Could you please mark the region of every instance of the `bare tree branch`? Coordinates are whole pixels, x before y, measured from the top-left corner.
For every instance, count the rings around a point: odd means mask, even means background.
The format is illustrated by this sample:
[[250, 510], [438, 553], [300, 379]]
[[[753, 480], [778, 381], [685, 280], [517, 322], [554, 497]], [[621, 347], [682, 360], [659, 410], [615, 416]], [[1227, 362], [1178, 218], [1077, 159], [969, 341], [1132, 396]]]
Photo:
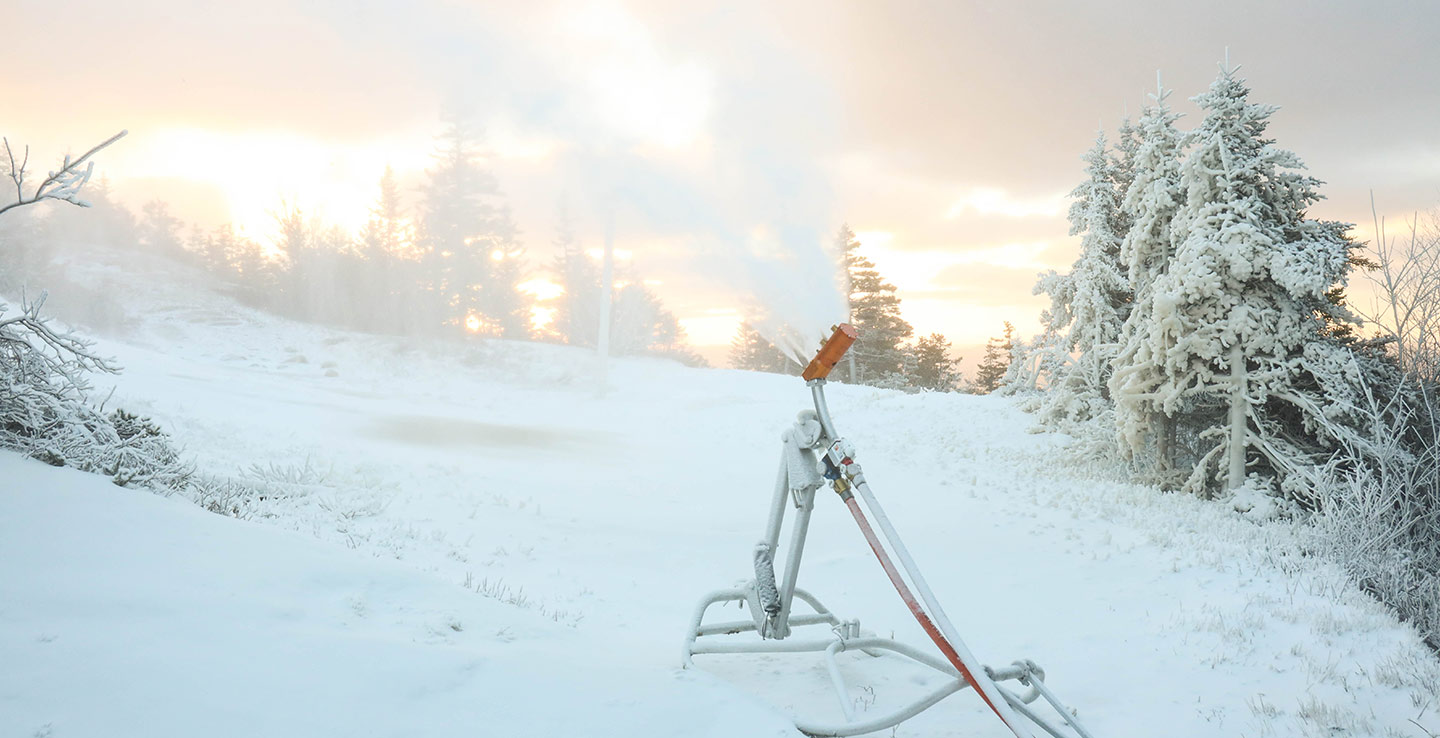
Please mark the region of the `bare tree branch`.
[[95, 146], [77, 159], [71, 160], [70, 156], [66, 156], [61, 169], [51, 172], [28, 197], [25, 193], [24, 186], [29, 154], [29, 146], [17, 168], [13, 151], [6, 137], [3, 141], [10, 169], [7, 175], [16, 186], [16, 201], [0, 207], [0, 213], [44, 200], [54, 200], [66, 202], [82, 207], [88, 207], [89, 203], [79, 198], [79, 191], [89, 180], [93, 172], [94, 163], [90, 160], [92, 156], [127, 135], [128, 130], [122, 130], [114, 136]]

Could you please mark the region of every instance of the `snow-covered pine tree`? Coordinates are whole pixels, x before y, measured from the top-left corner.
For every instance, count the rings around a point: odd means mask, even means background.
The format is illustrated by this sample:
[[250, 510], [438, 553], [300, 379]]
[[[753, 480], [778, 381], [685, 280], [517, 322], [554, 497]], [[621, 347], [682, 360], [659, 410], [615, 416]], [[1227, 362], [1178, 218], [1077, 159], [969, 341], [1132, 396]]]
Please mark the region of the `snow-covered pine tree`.
[[618, 355], [644, 355], [670, 358], [690, 366], [706, 366], [704, 359], [694, 352], [687, 343], [685, 333], [677, 318], [641, 280], [633, 280], [615, 290], [611, 316], [611, 350]]
[[915, 374], [918, 370], [918, 359], [911, 346], [907, 345], [902, 347], [900, 366], [898, 370], [888, 373], [877, 380], [870, 382], [871, 386], [880, 388], [898, 390], [910, 393], [916, 392], [919, 388], [914, 381]]
[[1174, 426], [1172, 416], [1163, 411], [1154, 391], [1165, 382], [1163, 356], [1167, 348], [1154, 320], [1155, 281], [1167, 272], [1174, 253], [1170, 223], [1185, 200], [1179, 171], [1183, 137], [1174, 124], [1180, 116], [1171, 111], [1166, 100], [1170, 94], [1157, 80], [1157, 89], [1139, 121], [1140, 145], [1135, 155], [1132, 180], [1123, 197], [1122, 210], [1131, 224], [1121, 244], [1120, 255], [1133, 295], [1133, 305], [1121, 330], [1120, 347], [1109, 384], [1122, 451], [1134, 458], [1151, 454], [1162, 474], [1171, 470]]
[[1036, 412], [1044, 401], [1043, 390], [1053, 385], [1055, 378], [1062, 374], [1069, 359], [1065, 346], [1066, 339], [1052, 330], [1047, 329], [1028, 341], [1011, 339], [1010, 360], [997, 390], [1002, 394], [1023, 397], [1019, 406], [1028, 412]]
[[413, 229], [405, 216], [398, 185], [393, 169], [387, 165], [379, 181], [379, 194], [359, 235], [359, 253], [364, 262], [361, 287], [364, 297], [360, 304], [366, 308], [361, 322], [367, 330], [404, 334], [418, 329], [409, 306], [414, 295], [413, 274], [415, 265], [412, 252], [415, 239]]
[[[1111, 158], [1112, 178], [1118, 198], [1123, 203], [1125, 195], [1132, 185], [1137, 173], [1140, 147], [1143, 143], [1143, 118], [1141, 123], [1133, 123], [1128, 116], [1121, 120]], [[1128, 233], [1130, 225], [1130, 213], [1122, 206], [1119, 210], [1120, 233]]]
[[934, 391], [953, 391], [957, 389], [962, 378], [959, 369], [960, 357], [952, 356], [952, 344], [941, 333], [934, 333], [917, 339], [912, 351], [915, 358], [915, 367], [911, 380], [911, 385], [917, 388]]
[[229, 224], [217, 227], [207, 234], [196, 232], [190, 248], [200, 254], [205, 267], [222, 282], [222, 289], [246, 304], [274, 311], [279, 305], [278, 266], [276, 261], [267, 255], [262, 245], [236, 232]]
[[1046, 317], [1048, 328], [1066, 336], [1065, 350], [1077, 354], [1050, 386], [1041, 409], [1041, 419], [1056, 422], [1086, 420], [1097, 416], [1109, 408], [1108, 391], [1110, 364], [1118, 348], [1118, 338], [1130, 304], [1130, 288], [1119, 262], [1120, 244], [1124, 234], [1117, 190], [1115, 162], [1108, 153], [1104, 133], [1100, 132], [1093, 147], [1085, 155], [1087, 179], [1070, 194], [1075, 200], [1069, 212], [1070, 234], [1082, 236], [1080, 254], [1069, 274], [1062, 276], [1051, 273], [1042, 278], [1038, 287], [1051, 294], [1052, 308]]
[[1305, 174], [1301, 160], [1263, 136], [1275, 107], [1249, 102], [1249, 88], [1225, 66], [1208, 91], [1194, 98], [1205, 114], [1179, 172], [1187, 196], [1171, 227], [1176, 250], [1170, 269], [1156, 280], [1153, 313], [1155, 340], [1167, 348], [1160, 359], [1164, 380], [1153, 393], [1164, 413], [1182, 412], [1195, 441], [1193, 471], [1185, 487], [1202, 493], [1240, 486], [1251, 471], [1265, 488], [1274, 482], [1288, 498], [1305, 500], [1313, 467], [1325, 460], [1343, 421], [1325, 409], [1325, 397], [1346, 395], [1345, 383], [1360, 379], [1348, 373], [1347, 350], [1325, 334], [1320, 316], [1335, 309], [1325, 295], [1347, 277], [1352, 242], [1334, 225], [1305, 218], [1306, 209], [1320, 198], [1317, 180]]
[[279, 206], [270, 212], [275, 230], [271, 242], [272, 249], [281, 256], [283, 268], [279, 275], [278, 307], [282, 314], [306, 320], [316, 320], [320, 311], [318, 296], [315, 289], [318, 273], [318, 246], [315, 242], [318, 234], [306, 221], [303, 211], [294, 201], [282, 198]]
[[[862, 384], [875, 384], [889, 377], [893, 383], [895, 376], [904, 376], [906, 357], [905, 344], [913, 333], [913, 328], [900, 314], [900, 301], [895, 287], [884, 280], [872, 262], [858, 252], [860, 243], [848, 225], [843, 225], [836, 237], [836, 249], [849, 277], [849, 320], [861, 336], [849, 353], [854, 363], [855, 381]], [[844, 371], [836, 371], [836, 378], [850, 380], [850, 371], [847, 365]]]
[[1004, 324], [1004, 337], [992, 337], [988, 340], [982, 360], [978, 368], [972, 390], [977, 394], [988, 394], [999, 388], [1009, 368], [1014, 344], [1015, 328], [1007, 320]]
[[529, 328], [529, 305], [517, 289], [523, 252], [517, 240], [518, 232], [508, 207], [502, 203], [497, 179], [480, 164], [479, 133], [462, 115], [449, 117], [422, 191], [419, 209], [420, 242], [423, 248], [424, 288], [430, 296], [428, 310], [432, 323], [463, 328], [471, 317], [479, 323], [478, 332], [494, 335], [526, 335]]

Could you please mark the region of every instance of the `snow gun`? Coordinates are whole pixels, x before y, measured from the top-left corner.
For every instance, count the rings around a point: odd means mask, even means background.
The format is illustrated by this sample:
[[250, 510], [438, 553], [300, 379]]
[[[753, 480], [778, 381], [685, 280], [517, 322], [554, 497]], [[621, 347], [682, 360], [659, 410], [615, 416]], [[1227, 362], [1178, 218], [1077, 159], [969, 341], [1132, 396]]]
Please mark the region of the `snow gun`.
[[[683, 646], [683, 666], [693, 668], [695, 654], [821, 653], [844, 720], [825, 722], [794, 716], [796, 728], [811, 736], [850, 736], [893, 727], [960, 691], [971, 689], [1017, 738], [1037, 738], [1036, 728], [1055, 738], [1094, 738], [1044, 683], [1045, 671], [1028, 659], [998, 669], [981, 665], [960, 638], [871, 489], [856, 458], [855, 447], [837, 433], [824, 393], [827, 376], [859, 336], [853, 325], [840, 324], [801, 374], [812, 395], [813, 408], [800, 412], [794, 425], [782, 434], [783, 450], [765, 533], [753, 552], [754, 579], [734, 588], [718, 590], [703, 597], [692, 618]], [[859, 620], [839, 618], [796, 582], [817, 490], [828, 483], [848, 509], [891, 583], [941, 656], [860, 629]], [[942, 673], [941, 686], [886, 714], [856, 716], [856, 703], [842, 674], [838, 656], [846, 652], [858, 652], [872, 658], [903, 658]], [[707, 623], [704, 619], [712, 605], [737, 602], [749, 612], [750, 620]], [[782, 578], [775, 575], [775, 555], [788, 506], [796, 508]], [[794, 638], [795, 632], [808, 626], [817, 635], [830, 630], [828, 637]], [[807, 605], [809, 612], [791, 612], [796, 599]], [[883, 543], [869, 521], [872, 516], [883, 535]], [[1007, 682], [1017, 682], [1024, 690], [1011, 689]], [[1034, 705], [1042, 696], [1049, 709]], [[870, 517], [862, 509], [858, 500], [863, 500]]]

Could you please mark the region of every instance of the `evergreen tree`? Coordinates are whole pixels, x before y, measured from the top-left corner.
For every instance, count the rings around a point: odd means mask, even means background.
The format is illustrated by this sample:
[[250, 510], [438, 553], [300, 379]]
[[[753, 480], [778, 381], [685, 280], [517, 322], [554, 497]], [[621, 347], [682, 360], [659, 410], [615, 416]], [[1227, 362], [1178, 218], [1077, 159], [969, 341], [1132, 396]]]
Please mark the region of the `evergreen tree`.
[[1249, 88], [1226, 67], [1207, 91], [1194, 99], [1206, 113], [1180, 171], [1187, 198], [1171, 226], [1176, 252], [1170, 269], [1157, 280], [1152, 330], [1167, 349], [1159, 359], [1164, 380], [1155, 391], [1165, 413], [1185, 410], [1196, 439], [1195, 463], [1187, 487], [1200, 492], [1241, 485], [1248, 469], [1279, 485], [1280, 491], [1304, 501], [1308, 468], [1321, 462], [1343, 424], [1343, 407], [1324, 410], [1326, 399], [1348, 392], [1343, 348], [1327, 336], [1321, 315], [1335, 313], [1327, 294], [1347, 277], [1352, 243], [1336, 225], [1305, 218], [1306, 208], [1318, 200], [1317, 180], [1305, 174], [1300, 159], [1263, 136], [1275, 107], [1249, 102]]
[[318, 312], [311, 289], [311, 282], [317, 263], [316, 246], [302, 210], [294, 202], [282, 199], [279, 207], [270, 213], [274, 222], [275, 232], [270, 245], [280, 257], [282, 264], [279, 283], [280, 312], [289, 316], [304, 319], [314, 319]]
[[1175, 426], [1172, 415], [1165, 412], [1153, 393], [1165, 381], [1162, 358], [1168, 347], [1158, 333], [1154, 315], [1157, 280], [1168, 272], [1175, 252], [1171, 223], [1185, 199], [1180, 173], [1182, 138], [1174, 123], [1180, 116], [1170, 110], [1166, 101], [1171, 92], [1158, 85], [1140, 121], [1141, 145], [1136, 154], [1132, 183], [1125, 192], [1121, 207], [1132, 224], [1122, 242], [1120, 254], [1134, 298], [1133, 306], [1121, 330], [1120, 347], [1108, 387], [1116, 406], [1116, 421], [1122, 448], [1133, 457], [1152, 447], [1161, 472], [1166, 474], [1172, 468]]
[[[1121, 241], [1124, 235], [1114, 166], [1105, 149], [1105, 138], [1102, 131], [1086, 158], [1088, 179], [1070, 194], [1075, 198], [1068, 215], [1071, 223], [1070, 235], [1082, 235], [1081, 254], [1071, 272], [1074, 292], [1069, 309], [1073, 321], [1069, 335], [1070, 347], [1082, 354], [1099, 354], [1103, 360], [1107, 346], [1114, 343], [1129, 307], [1131, 297], [1119, 259]], [[1096, 365], [1104, 364], [1104, 360], [1092, 362]]]
[[273, 310], [279, 305], [278, 266], [274, 259], [268, 257], [260, 244], [236, 233], [232, 226], [227, 224], [216, 228], [208, 234], [200, 234], [198, 244], [191, 249], [200, 254], [207, 269], [224, 283], [227, 290], [244, 303], [256, 307]]
[[[836, 247], [849, 278], [849, 321], [858, 330], [860, 338], [849, 353], [854, 367], [854, 380], [863, 384], [876, 384], [893, 375], [904, 376], [907, 356], [905, 344], [913, 333], [913, 327], [901, 317], [899, 298], [894, 287], [882, 278], [871, 261], [858, 253], [859, 243], [849, 225], [844, 225], [837, 235]], [[847, 366], [845, 371], [836, 370], [838, 378], [850, 379], [850, 372]]]
[[982, 361], [977, 370], [976, 378], [973, 386], [975, 394], [988, 394], [998, 389], [1009, 368], [1014, 341], [1014, 329], [1012, 324], [1006, 321], [1003, 337], [991, 337], [987, 343]]
[[898, 390], [910, 393], [917, 392], [919, 388], [914, 382], [914, 376], [918, 369], [918, 358], [909, 345], [902, 347], [901, 362], [899, 369], [889, 373], [870, 383], [873, 386], [881, 388]]
[[302, 300], [306, 307], [305, 319], [331, 325], [358, 327], [356, 317], [356, 289], [359, 278], [358, 266], [361, 262], [355, 240], [347, 230], [337, 225], [323, 223], [313, 218], [307, 225], [312, 248], [309, 254], [310, 261]]
[[941, 334], [933, 333], [917, 340], [914, 347], [915, 368], [911, 383], [918, 388], [935, 391], [953, 391], [959, 387], [961, 376], [958, 368], [961, 358], [952, 356], [952, 344]]
[[379, 194], [359, 235], [359, 252], [364, 264], [362, 271], [363, 314], [360, 318], [362, 327], [372, 331], [405, 334], [418, 328], [413, 311], [415, 264], [412, 254], [415, 238], [412, 227], [405, 216], [399, 188], [393, 169], [387, 165], [379, 181]]
[[1071, 235], [1082, 235], [1081, 252], [1070, 273], [1062, 278], [1052, 274], [1040, 282], [1051, 293], [1053, 308], [1047, 328], [1067, 336], [1065, 350], [1078, 354], [1055, 381], [1042, 409], [1042, 417], [1052, 421], [1083, 420], [1097, 416], [1108, 408], [1108, 381], [1111, 362], [1117, 350], [1121, 327], [1129, 309], [1130, 291], [1119, 260], [1124, 223], [1120, 212], [1114, 161], [1107, 152], [1103, 131], [1085, 156], [1087, 179], [1070, 194], [1076, 199], [1070, 210]]
[[462, 117], [451, 117], [442, 136], [421, 195], [419, 224], [425, 290], [429, 295], [428, 311], [436, 324], [463, 327], [469, 319], [478, 321], [481, 333], [514, 337], [529, 334], [529, 303], [519, 291], [523, 252], [509, 208], [502, 203], [497, 179], [481, 166], [478, 131]]
[[[1138, 173], [1143, 168], [1139, 163], [1140, 150], [1144, 142], [1144, 116], [1139, 124], [1132, 124], [1131, 120], [1127, 117], [1121, 121], [1111, 159], [1112, 178], [1115, 191], [1122, 202]], [[1121, 207], [1119, 211], [1120, 233], [1127, 233], [1130, 227], [1130, 212]]]
[[693, 366], [702, 366], [706, 363], [686, 345], [685, 334], [674, 314], [665, 308], [658, 296], [639, 281], [630, 281], [616, 290], [612, 305], [611, 348], [617, 355], [650, 355], [671, 358]]

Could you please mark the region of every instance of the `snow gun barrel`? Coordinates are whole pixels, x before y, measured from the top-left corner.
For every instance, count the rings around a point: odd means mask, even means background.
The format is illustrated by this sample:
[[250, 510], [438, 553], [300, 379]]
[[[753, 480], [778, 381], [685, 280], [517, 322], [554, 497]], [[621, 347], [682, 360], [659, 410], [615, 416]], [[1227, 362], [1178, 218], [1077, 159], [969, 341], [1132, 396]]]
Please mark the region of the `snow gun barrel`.
[[834, 327], [834, 333], [826, 342], [802, 373], [802, 377], [807, 381], [825, 379], [851, 346], [858, 339], [858, 332], [852, 325], [845, 323]]

